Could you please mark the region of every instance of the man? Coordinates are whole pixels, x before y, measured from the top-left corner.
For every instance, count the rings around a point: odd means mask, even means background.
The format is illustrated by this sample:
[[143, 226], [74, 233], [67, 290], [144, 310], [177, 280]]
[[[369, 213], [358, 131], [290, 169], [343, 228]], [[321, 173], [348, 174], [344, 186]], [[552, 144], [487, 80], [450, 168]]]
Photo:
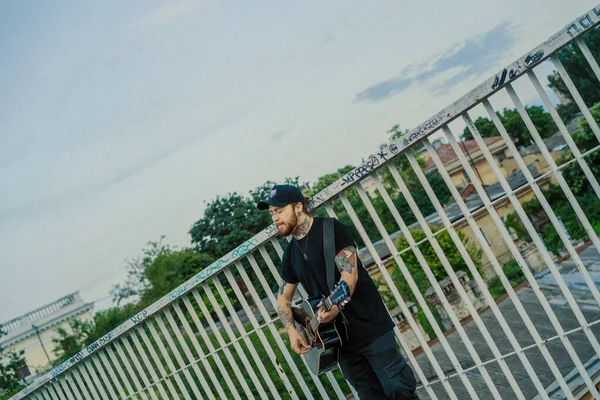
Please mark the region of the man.
[[[416, 381], [411, 369], [396, 347], [393, 330], [394, 324], [387, 311], [375, 284], [357, 256], [356, 246], [347, 227], [334, 219], [335, 257], [336, 270], [334, 281], [348, 286], [351, 300], [341, 311], [348, 324], [340, 323], [342, 339], [339, 360], [340, 367], [348, 381], [354, 386], [362, 400], [381, 399], [418, 399], [415, 391]], [[269, 209], [274, 224], [283, 236], [294, 235], [283, 255], [281, 273], [282, 281], [277, 299], [280, 318], [289, 336], [292, 349], [299, 354], [305, 354], [309, 349], [307, 342], [295, 328], [291, 307], [294, 293], [300, 282], [311, 297], [329, 296], [330, 291], [327, 286], [323, 239], [323, 219], [310, 216], [306, 210], [306, 199], [297, 187], [289, 185], [275, 185], [271, 191], [268, 199], [258, 203], [257, 207], [262, 210]], [[340, 307], [334, 306], [328, 311], [319, 308], [318, 317], [322, 324], [335, 320], [341, 322]]]

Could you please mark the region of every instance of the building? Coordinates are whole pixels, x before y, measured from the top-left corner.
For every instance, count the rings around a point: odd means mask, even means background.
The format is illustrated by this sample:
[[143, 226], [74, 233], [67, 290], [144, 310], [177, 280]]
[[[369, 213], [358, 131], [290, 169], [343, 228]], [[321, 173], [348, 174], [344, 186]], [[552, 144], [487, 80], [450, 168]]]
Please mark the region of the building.
[[76, 319], [83, 321], [92, 321], [93, 303], [85, 303], [80, 296], [79, 292], [75, 292], [11, 320], [1, 324], [6, 334], [0, 338], [0, 344], [5, 350], [18, 352], [23, 350], [26, 366], [22, 369], [23, 378], [33, 375], [36, 369], [44, 368], [56, 358], [53, 351], [56, 347], [52, 340], [58, 336], [56, 330], [62, 328], [69, 332], [69, 321]]

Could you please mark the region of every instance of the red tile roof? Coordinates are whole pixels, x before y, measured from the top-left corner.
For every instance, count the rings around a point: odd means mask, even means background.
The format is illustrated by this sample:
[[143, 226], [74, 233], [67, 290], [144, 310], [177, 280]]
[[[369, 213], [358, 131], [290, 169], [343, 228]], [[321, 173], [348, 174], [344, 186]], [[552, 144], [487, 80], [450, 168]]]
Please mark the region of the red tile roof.
[[[457, 159], [457, 156], [450, 144], [443, 144], [435, 151], [444, 165], [446, 165], [451, 162]], [[475, 151], [473, 150], [479, 151], [479, 148], [475, 140], [468, 140], [463, 142], [459, 142], [459, 146], [464, 150], [465, 146], [469, 152]], [[488, 145], [503, 139], [499, 136], [483, 138], [484, 142]], [[434, 163], [430, 156], [426, 164], [426, 171], [434, 167]]]

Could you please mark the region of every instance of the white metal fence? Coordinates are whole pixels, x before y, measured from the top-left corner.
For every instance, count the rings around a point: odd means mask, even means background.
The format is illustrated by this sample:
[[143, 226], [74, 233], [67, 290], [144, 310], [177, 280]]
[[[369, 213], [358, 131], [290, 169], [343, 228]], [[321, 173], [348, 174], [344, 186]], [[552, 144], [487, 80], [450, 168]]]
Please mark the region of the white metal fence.
[[[374, 266], [372, 270], [388, 288], [401, 313], [396, 338], [417, 376], [421, 398], [579, 398], [586, 393], [600, 399], [596, 386], [600, 373], [598, 331], [600, 295], [589, 265], [600, 261], [600, 242], [586, 211], [563, 176], [564, 169], [578, 164], [596, 196], [600, 197], [600, 186], [585, 158], [598, 150], [600, 146], [580, 150], [535, 74], [535, 68], [543, 62], [552, 62], [600, 144], [600, 130], [555, 52], [570, 44], [580, 48], [599, 81], [600, 69], [582, 38], [600, 22], [600, 6], [567, 25], [552, 37], [401, 138], [387, 146], [312, 198], [311, 209], [333, 216], [342, 209], [351, 220]], [[343, 398], [352, 391], [338, 371], [319, 377], [309, 375], [300, 358], [290, 352], [276, 314], [274, 289], [282, 248], [275, 228], [270, 226], [179, 287], [17, 394], [13, 399], [63, 399], [292, 398]], [[573, 157], [556, 162], [531, 120], [514, 86], [528, 79], [554, 120]], [[540, 152], [537, 158], [548, 166], [535, 177], [490, 104], [494, 96], [507, 96], [513, 102]], [[582, 280], [576, 289], [565, 280], [564, 264], [548, 251], [523, 205], [522, 194], [531, 190], [560, 239], [577, 276]], [[485, 111], [493, 122], [526, 184], [514, 188], [470, 117], [476, 107]], [[573, 244], [545, 192], [549, 182], [558, 185], [592, 244], [583, 252]], [[432, 143], [431, 134], [439, 133], [451, 148], [482, 205], [476, 209], [467, 205]], [[500, 196], [492, 196], [480, 180], [470, 153], [457, 140], [451, 124], [463, 120], [502, 190]], [[531, 245], [556, 285], [541, 284], [512, 231], [506, 227], [501, 206], [515, 211], [531, 241]], [[496, 302], [487, 287], [485, 278], [458, 231], [470, 230], [472, 240], [480, 249], [506, 291], [508, 299]], [[438, 199], [418, 159], [429, 156], [462, 214], [457, 218], [451, 216]], [[440, 312], [445, 312], [454, 328], [447, 332], [436, 320], [435, 311], [406, 266], [404, 254], [413, 254], [430, 284]], [[421, 184], [437, 213], [438, 227], [433, 229], [407, 186], [407, 173], [396, 168], [400, 158], [406, 158], [413, 178]], [[492, 232], [508, 253], [501, 257], [515, 259], [526, 278], [527, 286], [517, 291], [505, 275], [499, 253], [482, 228]], [[446, 232], [455, 245], [475, 284], [469, 286], [459, 277], [438, 239]], [[450, 281], [440, 286], [421, 249], [429, 243]], [[413, 305], [404, 300], [392, 273], [397, 267], [424, 317], [418, 319]], [[398, 248], [386, 226], [391, 217], [409, 246]], [[405, 220], [409, 210], [425, 238], [414, 237]], [[421, 329], [425, 318], [437, 339], [430, 342]], [[389, 214], [380, 215], [373, 204], [374, 198], [384, 202]], [[470, 318], [458, 317], [455, 304], [460, 299]], [[409, 209], [397, 209], [393, 201], [401, 193]], [[469, 287], [488, 307], [475, 307]], [[379, 236], [370, 238], [366, 225], [374, 227]], [[409, 329], [414, 333], [412, 344], [404, 332]], [[367, 211], [358, 217], [357, 207]]]

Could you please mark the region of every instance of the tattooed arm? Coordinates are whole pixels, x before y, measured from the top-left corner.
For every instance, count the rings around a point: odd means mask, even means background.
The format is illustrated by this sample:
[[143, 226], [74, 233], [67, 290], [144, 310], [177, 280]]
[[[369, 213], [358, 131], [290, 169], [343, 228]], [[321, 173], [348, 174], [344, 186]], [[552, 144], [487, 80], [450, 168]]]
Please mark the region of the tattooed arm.
[[350, 297], [354, 293], [355, 287], [358, 280], [358, 275], [357, 252], [355, 245], [350, 245], [341, 250], [335, 257], [335, 262], [341, 274], [341, 280], [345, 281], [349, 287], [350, 291]]
[[305, 340], [295, 327], [291, 308], [292, 306], [293, 296], [298, 284], [292, 284], [282, 281], [279, 290], [277, 299], [278, 307], [277, 311], [280, 317], [280, 319], [290, 338], [290, 346], [297, 354], [305, 354], [309, 349], [309, 347]]
[[[350, 297], [353, 294], [358, 280], [358, 269], [356, 249], [355, 245], [350, 245], [338, 252], [335, 258], [336, 265], [341, 274], [341, 279], [348, 285]], [[322, 323], [326, 323], [336, 318], [339, 313], [339, 307], [332, 307], [329, 311], [319, 310], [319, 319]]]

